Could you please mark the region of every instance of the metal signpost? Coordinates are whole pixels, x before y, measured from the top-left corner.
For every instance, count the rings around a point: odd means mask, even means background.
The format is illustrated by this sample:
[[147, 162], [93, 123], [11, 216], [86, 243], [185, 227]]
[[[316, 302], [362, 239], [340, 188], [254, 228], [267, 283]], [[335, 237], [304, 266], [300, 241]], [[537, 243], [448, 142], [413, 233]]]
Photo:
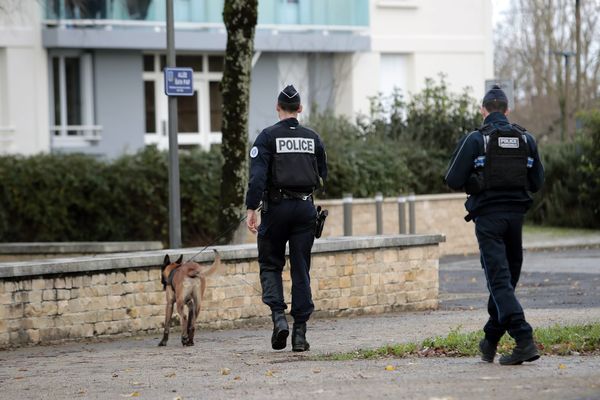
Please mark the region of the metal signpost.
[[169, 238], [170, 248], [181, 248], [181, 232], [180, 187], [178, 153], [178, 134], [177, 129], [178, 125], [177, 104], [177, 96], [191, 96], [194, 94], [193, 87], [193, 71], [189, 68], [176, 68], [174, 19], [173, 0], [166, 0], [167, 6], [167, 67], [164, 72], [165, 86], [165, 93], [168, 97], [169, 142]]

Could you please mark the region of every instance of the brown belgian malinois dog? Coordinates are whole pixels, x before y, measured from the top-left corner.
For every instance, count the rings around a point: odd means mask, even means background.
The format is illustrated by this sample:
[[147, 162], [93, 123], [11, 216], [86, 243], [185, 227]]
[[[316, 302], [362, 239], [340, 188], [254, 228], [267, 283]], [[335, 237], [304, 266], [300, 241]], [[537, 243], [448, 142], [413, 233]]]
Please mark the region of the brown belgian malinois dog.
[[[181, 342], [185, 346], [193, 346], [196, 321], [200, 310], [201, 302], [206, 286], [206, 276], [213, 274], [221, 266], [221, 258], [218, 252], [214, 249], [215, 255], [214, 262], [210, 265], [201, 265], [195, 262], [189, 261], [182, 263], [183, 256], [180, 256], [175, 262], [171, 262], [168, 255], [165, 256], [162, 268], [161, 281], [166, 292], [166, 298], [167, 302], [163, 337], [158, 346], [166, 346], [169, 335], [170, 323], [173, 311], [174, 304], [177, 303], [177, 311], [181, 320], [182, 334]], [[184, 305], [187, 305], [188, 311], [188, 316], [184, 312]]]

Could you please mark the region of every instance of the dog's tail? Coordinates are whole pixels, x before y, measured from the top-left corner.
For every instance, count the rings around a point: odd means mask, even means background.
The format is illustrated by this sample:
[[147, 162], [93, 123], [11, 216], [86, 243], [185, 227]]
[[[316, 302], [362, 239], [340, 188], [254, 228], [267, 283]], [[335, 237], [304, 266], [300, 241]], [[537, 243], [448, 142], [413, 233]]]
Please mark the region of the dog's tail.
[[213, 249], [215, 256], [214, 260], [212, 264], [209, 268], [202, 271], [201, 275], [204, 276], [208, 276], [213, 274], [222, 266], [221, 257], [219, 253], [216, 249]]

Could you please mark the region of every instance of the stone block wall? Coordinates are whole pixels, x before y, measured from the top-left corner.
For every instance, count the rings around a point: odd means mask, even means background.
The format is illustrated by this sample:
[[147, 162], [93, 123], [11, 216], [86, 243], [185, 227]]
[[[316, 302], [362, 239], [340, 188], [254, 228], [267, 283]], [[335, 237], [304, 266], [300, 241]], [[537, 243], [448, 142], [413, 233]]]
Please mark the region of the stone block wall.
[[[118, 335], [130, 335], [159, 331], [164, 327], [165, 297], [160, 279], [160, 262], [166, 252], [155, 252], [132, 260], [122, 255], [100, 259], [77, 259], [58, 262], [42, 261], [39, 267], [31, 264], [0, 265], [0, 347], [17, 346]], [[359, 238], [351, 240], [322, 241], [315, 244], [311, 267], [313, 297], [317, 316], [337, 316], [379, 313], [397, 310], [420, 310], [437, 308], [439, 243], [442, 238], [433, 236], [423, 237], [399, 237]], [[258, 266], [255, 247], [242, 245], [219, 248], [225, 264], [217, 275], [209, 277], [199, 319], [199, 327], [222, 328], [234, 327], [253, 322], [266, 322], [270, 311], [261, 301]], [[291, 284], [288, 265], [284, 270], [284, 282], [286, 301], [290, 301]], [[189, 250], [183, 252], [185, 260], [194, 254]], [[198, 260], [208, 262], [208, 256], [204, 252]], [[41, 274], [31, 274], [36, 268]]]

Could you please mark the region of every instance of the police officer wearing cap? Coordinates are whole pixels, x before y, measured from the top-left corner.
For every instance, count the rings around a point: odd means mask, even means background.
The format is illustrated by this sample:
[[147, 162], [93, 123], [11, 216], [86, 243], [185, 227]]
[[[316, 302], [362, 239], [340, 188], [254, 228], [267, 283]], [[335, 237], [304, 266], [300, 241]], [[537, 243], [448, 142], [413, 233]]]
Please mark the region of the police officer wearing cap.
[[[310, 285], [310, 275], [311, 249], [313, 245], [317, 213], [313, 203], [312, 192], [320, 187], [327, 174], [326, 156], [323, 144], [317, 133], [299, 124], [297, 117], [302, 110], [300, 93], [290, 84], [279, 93], [276, 108], [280, 121], [262, 131], [258, 136], [250, 152], [250, 176], [246, 198], [247, 214], [247, 228], [257, 235], [262, 301], [270, 307], [274, 326], [271, 341], [272, 348], [278, 350], [286, 348], [289, 329], [285, 314], [287, 306], [284, 300], [282, 273], [285, 263], [286, 242], [289, 242], [289, 254], [292, 285], [290, 314], [294, 320], [291, 342], [293, 351], [307, 351], [310, 346], [306, 339], [306, 323], [314, 309]], [[257, 213], [261, 200], [260, 225]]]
[[508, 110], [508, 100], [501, 88], [496, 85], [483, 98], [481, 112], [484, 118], [484, 126], [468, 134], [460, 140], [452, 156], [445, 178], [448, 187], [457, 190], [465, 190], [468, 196], [465, 206], [468, 212], [466, 220], [473, 220], [480, 251], [480, 257], [490, 294], [488, 302], [489, 319], [483, 328], [485, 335], [479, 345], [483, 362], [493, 362], [499, 340], [506, 332], [515, 339], [516, 345], [511, 354], [499, 358], [500, 365], [513, 365], [534, 361], [540, 357], [533, 339], [532, 328], [526, 321], [523, 309], [516, 297], [515, 291], [519, 278], [523, 259], [522, 244], [522, 228], [524, 216], [532, 203], [531, 193], [540, 190], [544, 179], [544, 171], [533, 136], [523, 128], [515, 124], [511, 124], [507, 118]]

